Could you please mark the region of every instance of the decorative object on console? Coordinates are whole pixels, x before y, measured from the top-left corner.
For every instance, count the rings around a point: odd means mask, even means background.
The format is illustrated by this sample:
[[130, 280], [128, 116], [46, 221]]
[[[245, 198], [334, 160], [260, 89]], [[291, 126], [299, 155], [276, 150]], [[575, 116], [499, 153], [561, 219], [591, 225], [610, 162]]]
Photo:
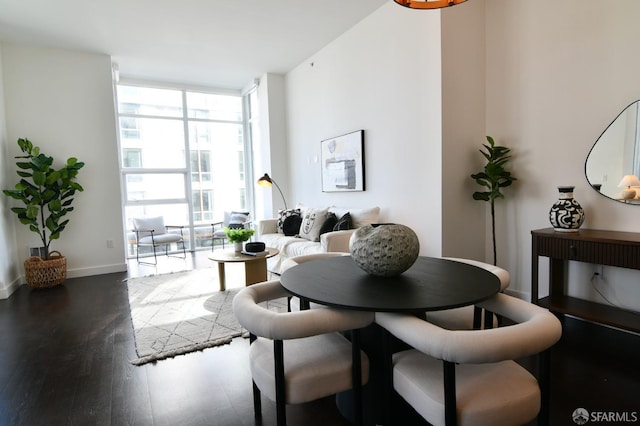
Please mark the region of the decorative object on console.
[[475, 180], [477, 184], [489, 189], [486, 191], [473, 192], [473, 199], [480, 200], [489, 202], [491, 207], [492, 232], [493, 250], [493, 265], [497, 266], [497, 256], [495, 226], [495, 199], [500, 198], [505, 198], [500, 189], [510, 186], [516, 179], [504, 168], [510, 157], [510, 149], [503, 146], [496, 146], [494, 140], [491, 136], [486, 136], [488, 143], [483, 145], [486, 148], [487, 152], [480, 150], [480, 153], [486, 158], [486, 162], [483, 172], [472, 174], [471, 178]]
[[286, 200], [278, 184], [266, 173], [257, 181], [257, 182], [259, 186], [266, 187], [271, 187], [273, 183], [273, 185], [275, 185], [279, 192], [282, 197], [284, 205], [285, 210], [287, 210], [287, 207]]
[[333, 138], [321, 141], [321, 150], [322, 192], [365, 191], [364, 158], [364, 130], [359, 130], [354, 132]]
[[443, 8], [455, 5], [467, 1], [465, 0], [393, 0], [398, 4], [408, 8], [415, 9], [430, 9]]
[[585, 214], [584, 210], [577, 201], [573, 197], [574, 186], [558, 186], [559, 198], [550, 209], [549, 215], [549, 219], [554, 230], [561, 232], [577, 232], [580, 227], [583, 223], [585, 219]]
[[243, 243], [251, 238], [255, 232], [253, 229], [245, 228], [228, 228], [227, 226], [224, 230], [230, 243], [234, 243], [234, 251], [241, 252], [242, 250]]
[[389, 224], [373, 224], [364, 226], [357, 229], [350, 238], [349, 247], [352, 258], [359, 267], [370, 274], [378, 276], [396, 276], [401, 274], [411, 267], [417, 259], [419, 252], [419, 239], [413, 230], [405, 225], [388, 223]]
[[636, 198], [637, 194], [635, 189], [631, 187], [640, 187], [640, 182], [635, 175], [625, 175], [622, 179], [618, 185], [619, 188], [624, 188], [621, 194], [621, 198], [625, 200], [630, 200]]

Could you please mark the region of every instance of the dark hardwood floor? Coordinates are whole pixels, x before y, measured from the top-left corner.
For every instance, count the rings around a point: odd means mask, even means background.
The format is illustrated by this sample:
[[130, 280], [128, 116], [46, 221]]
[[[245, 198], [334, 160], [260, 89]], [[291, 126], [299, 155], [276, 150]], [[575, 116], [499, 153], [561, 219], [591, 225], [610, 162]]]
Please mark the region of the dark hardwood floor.
[[[137, 367], [130, 364], [135, 352], [125, 279], [134, 276], [213, 266], [206, 258], [206, 251], [184, 260], [166, 259], [156, 268], [131, 264], [130, 272], [71, 279], [61, 286], [46, 290], [32, 290], [24, 285], [7, 300], [0, 300], [0, 425], [254, 425], [250, 372], [248, 366], [248, 341], [239, 337], [230, 344]], [[570, 414], [579, 407], [592, 411], [636, 412], [640, 415], [640, 370], [637, 366], [640, 355], [640, 336], [622, 332], [567, 318], [562, 340], [552, 351], [552, 425], [574, 425]], [[286, 408], [290, 425], [349, 425], [336, 409], [335, 398], [326, 398], [320, 401]], [[263, 425], [275, 425], [275, 406], [263, 398]], [[397, 422], [402, 425], [424, 424], [404, 406]]]

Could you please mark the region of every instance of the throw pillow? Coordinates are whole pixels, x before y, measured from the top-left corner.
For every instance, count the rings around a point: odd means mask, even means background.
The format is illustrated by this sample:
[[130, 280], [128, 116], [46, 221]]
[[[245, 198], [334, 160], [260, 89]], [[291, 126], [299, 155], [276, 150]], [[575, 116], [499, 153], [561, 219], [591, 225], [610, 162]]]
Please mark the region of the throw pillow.
[[230, 229], [234, 229], [243, 228], [245, 224], [249, 219], [249, 212], [238, 212], [234, 211], [230, 213], [228, 226]]
[[302, 217], [299, 215], [292, 215], [284, 219], [282, 229], [285, 236], [295, 236], [299, 233], [302, 221]]
[[299, 236], [310, 241], [319, 241], [320, 230], [326, 219], [328, 209], [316, 209], [310, 208], [305, 211], [300, 228]]
[[300, 209], [288, 209], [284, 210], [279, 210], [278, 215], [277, 228], [279, 233], [283, 233], [283, 228], [284, 220], [288, 217], [294, 215], [300, 216], [302, 214], [301, 213]]
[[349, 212], [347, 212], [339, 219], [333, 229], [335, 231], [352, 229], [352, 221], [351, 216]]
[[338, 220], [337, 216], [333, 213], [327, 213], [327, 218], [322, 226], [320, 230], [320, 235], [324, 234], [325, 233], [333, 231], [333, 229], [336, 224]]
[[360, 227], [371, 224], [379, 223], [380, 207], [364, 208], [343, 208], [334, 206], [330, 208], [331, 212], [335, 213], [337, 217], [341, 217], [348, 212], [351, 216], [352, 225], [352, 229]]

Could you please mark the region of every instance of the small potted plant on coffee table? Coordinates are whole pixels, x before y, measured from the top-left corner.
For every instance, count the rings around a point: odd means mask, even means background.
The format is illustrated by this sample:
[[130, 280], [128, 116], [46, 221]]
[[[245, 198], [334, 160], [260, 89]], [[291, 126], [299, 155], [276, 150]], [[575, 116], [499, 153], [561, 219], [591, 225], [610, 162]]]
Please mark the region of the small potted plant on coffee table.
[[226, 235], [229, 242], [234, 244], [234, 251], [241, 252], [243, 248], [243, 243], [247, 241], [254, 235], [255, 231], [249, 228], [233, 228], [225, 227], [224, 230]]

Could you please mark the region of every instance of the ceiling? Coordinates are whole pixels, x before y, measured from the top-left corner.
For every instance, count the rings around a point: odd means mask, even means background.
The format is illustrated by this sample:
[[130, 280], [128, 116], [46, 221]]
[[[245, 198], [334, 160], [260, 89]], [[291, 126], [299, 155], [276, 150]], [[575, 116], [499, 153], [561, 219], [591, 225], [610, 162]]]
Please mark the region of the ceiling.
[[0, 40], [10, 42], [107, 54], [117, 63], [122, 77], [174, 82], [223, 88], [240, 89], [256, 78], [268, 73], [286, 73], [335, 39], [389, 0], [324, 0], [320, 1], [270, 0], [59, 0], [0, 0]]

